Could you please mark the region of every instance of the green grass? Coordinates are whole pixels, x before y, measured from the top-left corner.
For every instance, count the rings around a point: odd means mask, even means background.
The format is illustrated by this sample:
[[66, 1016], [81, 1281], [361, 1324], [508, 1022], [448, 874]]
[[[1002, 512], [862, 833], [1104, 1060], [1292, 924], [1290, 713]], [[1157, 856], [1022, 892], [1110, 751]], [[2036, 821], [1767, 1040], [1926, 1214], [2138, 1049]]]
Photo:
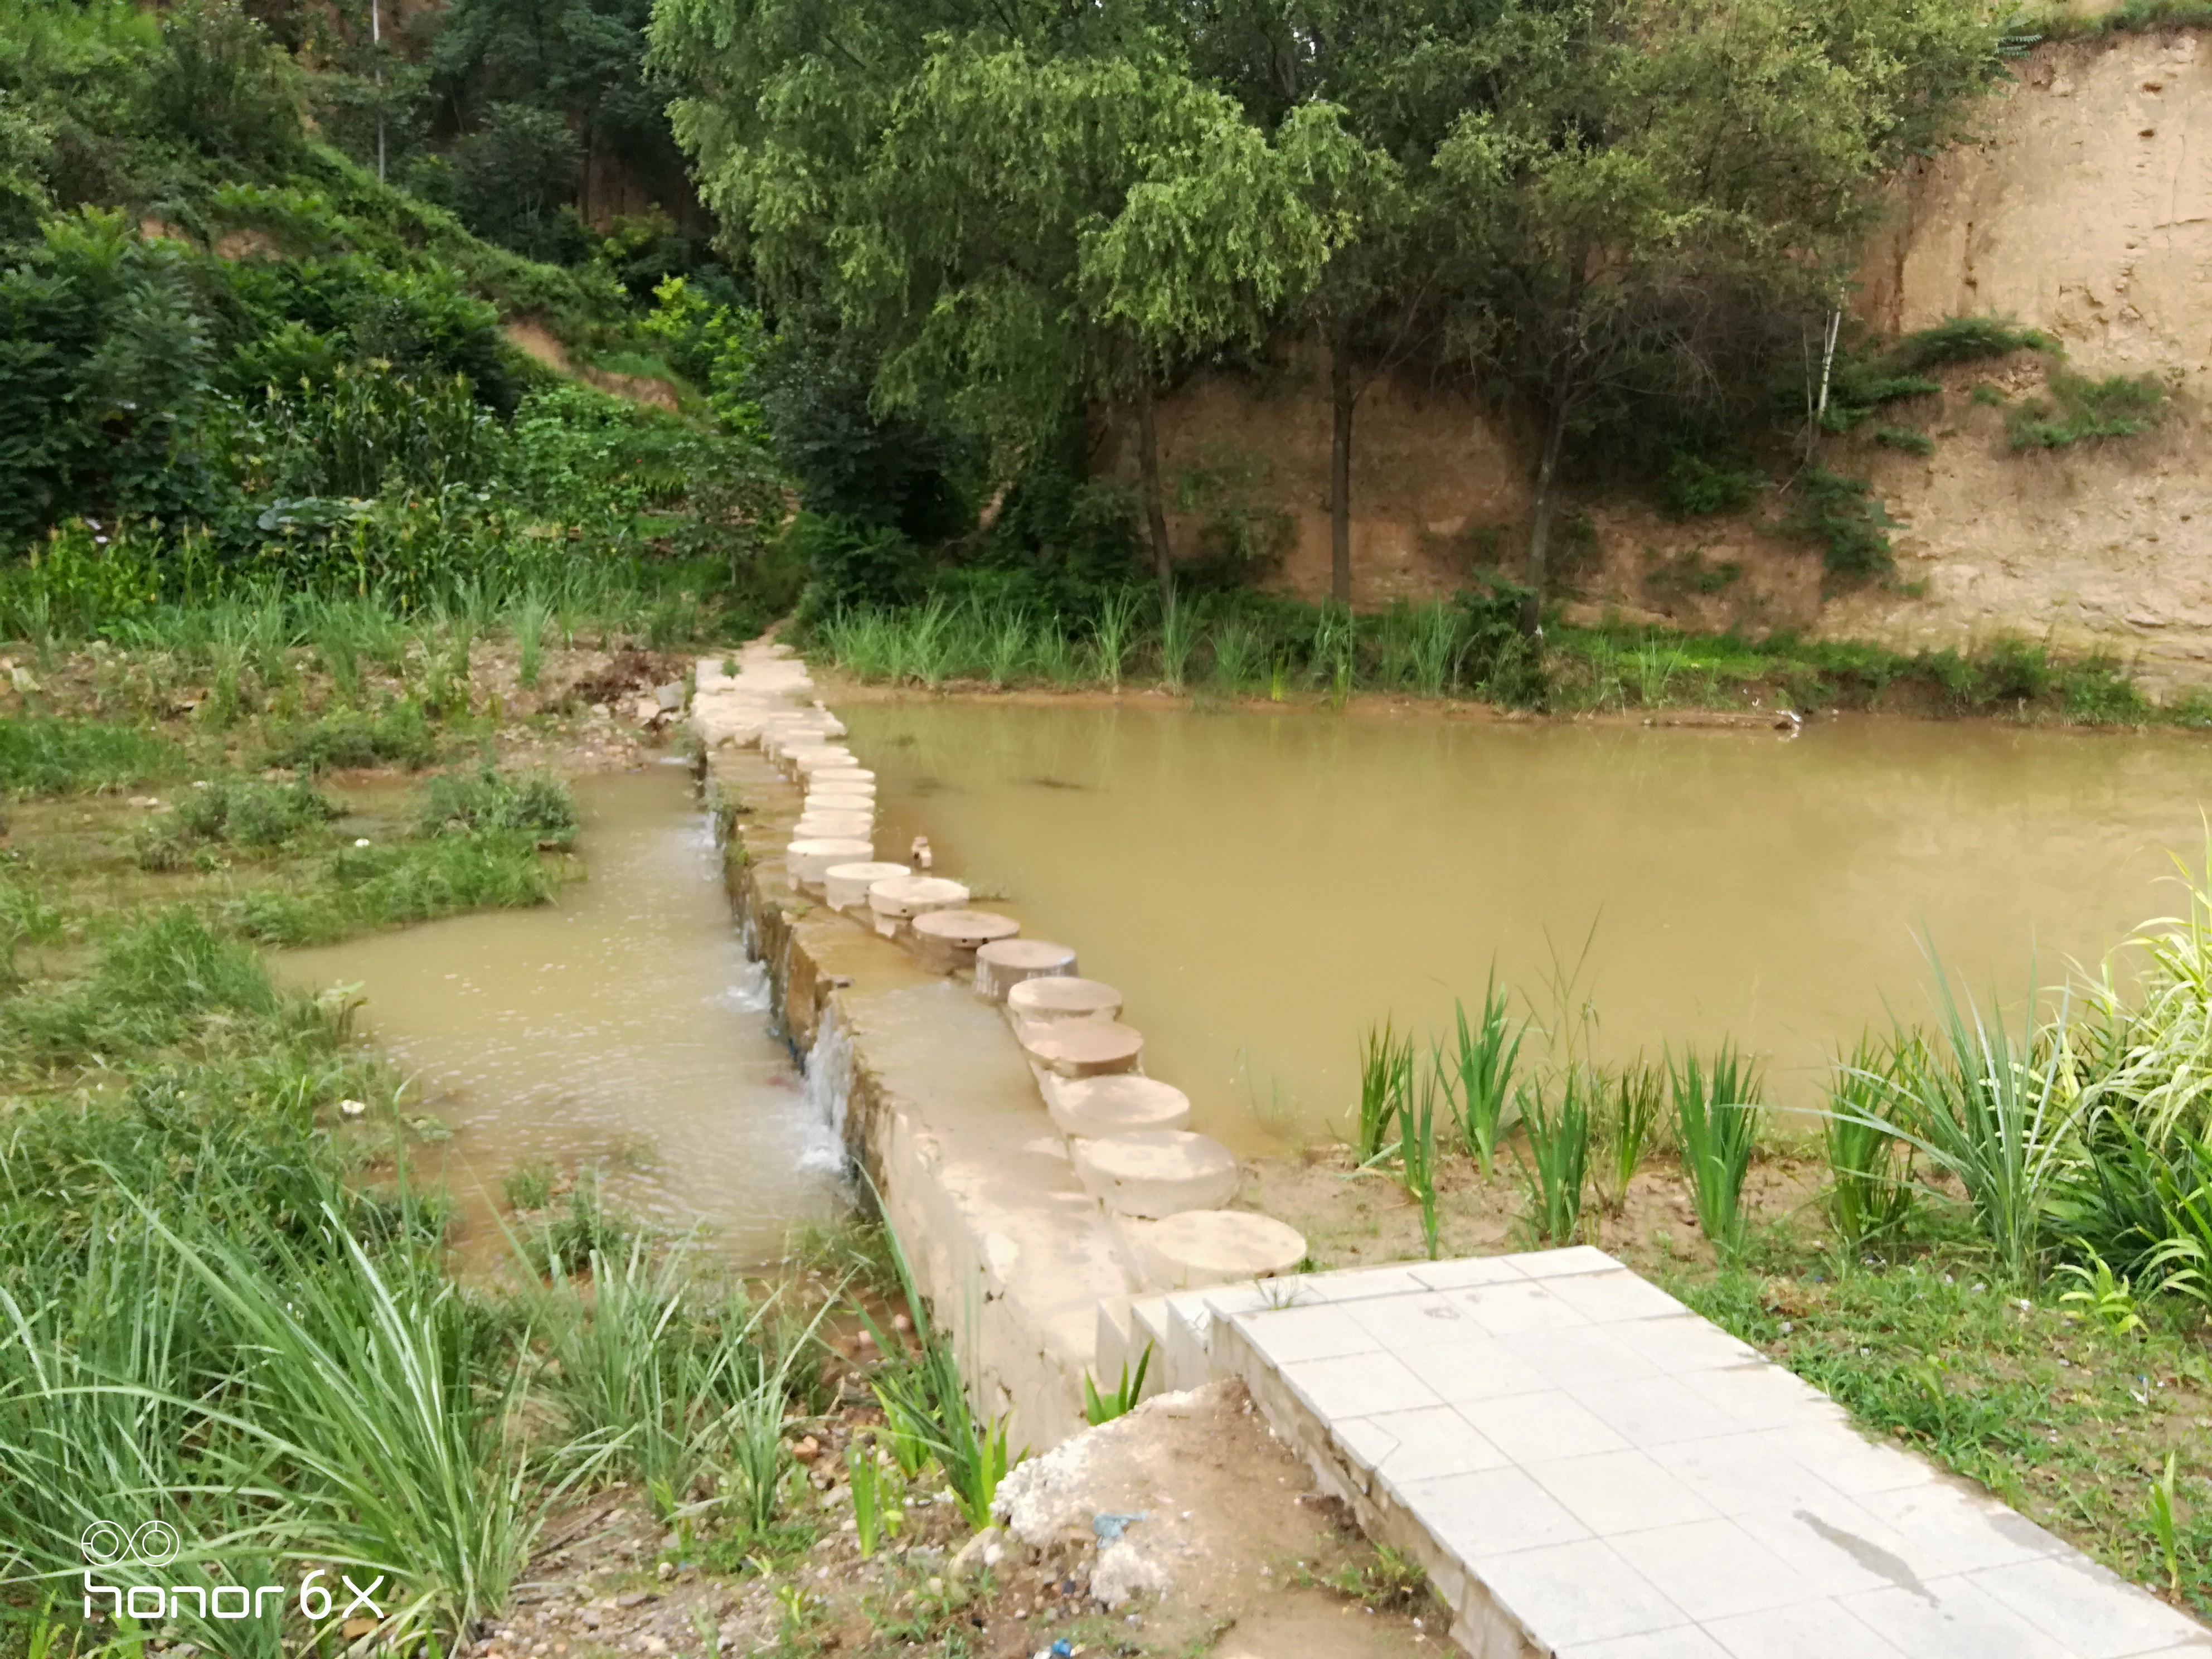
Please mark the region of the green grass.
[[1676, 1135], [1701, 1230], [1724, 1262], [1740, 1259], [1747, 1239], [1747, 1218], [1742, 1207], [1742, 1190], [1763, 1117], [1759, 1073], [1731, 1044], [1724, 1042], [1707, 1062], [1692, 1051], [1666, 1062]]
[[179, 744], [143, 727], [37, 715], [0, 718], [0, 793], [15, 797], [109, 792], [178, 777], [189, 764], [189, 757]]
[[2014, 450], [2059, 449], [2086, 441], [2138, 435], [2160, 422], [2166, 412], [2167, 400], [2165, 386], [2154, 375], [2116, 376], [2098, 380], [2056, 370], [2048, 378], [2049, 399], [2031, 399], [2013, 407], [2007, 418], [2008, 438]]
[[418, 833], [427, 836], [456, 833], [525, 836], [541, 846], [563, 848], [572, 845], [580, 827], [574, 793], [564, 781], [542, 772], [519, 775], [501, 773], [488, 763], [473, 774], [445, 774], [428, 781], [417, 823]]
[[159, 871], [183, 869], [220, 848], [265, 854], [290, 845], [323, 828], [341, 811], [337, 804], [302, 781], [286, 784], [225, 776], [179, 792], [171, 809], [143, 827], [136, 839], [136, 857], [141, 868]]
[[559, 873], [539, 855], [534, 838], [510, 831], [340, 848], [328, 857], [314, 884], [301, 889], [258, 889], [222, 902], [218, 910], [226, 926], [258, 943], [287, 946], [328, 943], [357, 932], [423, 921], [475, 910], [527, 908], [550, 901], [559, 888]]
[[263, 761], [267, 766], [298, 769], [312, 773], [397, 766], [416, 770], [434, 760], [438, 744], [428, 720], [417, 705], [403, 702], [375, 713], [341, 708], [273, 732]]

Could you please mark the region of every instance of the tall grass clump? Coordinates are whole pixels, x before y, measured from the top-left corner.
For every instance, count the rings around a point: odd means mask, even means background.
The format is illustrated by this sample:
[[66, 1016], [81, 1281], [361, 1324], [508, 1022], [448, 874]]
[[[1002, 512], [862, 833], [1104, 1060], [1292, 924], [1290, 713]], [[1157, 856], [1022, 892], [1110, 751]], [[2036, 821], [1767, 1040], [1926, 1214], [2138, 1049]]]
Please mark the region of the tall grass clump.
[[185, 752], [176, 743], [139, 727], [24, 714], [0, 720], [0, 793], [16, 797], [113, 791], [180, 775], [188, 762]]
[[[1960, 1186], [2000, 1270], [2019, 1283], [2032, 1283], [2039, 1276], [2046, 1210], [2065, 1174], [2081, 1104], [2061, 1093], [2061, 1066], [2037, 1064], [2038, 1035], [2033, 1006], [2014, 1036], [1969, 999], [1962, 1003], [1937, 963], [1941, 1026], [1923, 1046], [1901, 1036], [1896, 1046], [1898, 1064], [1881, 1073], [1861, 1073], [1869, 1091], [1865, 1105], [1838, 1109], [1838, 1114], [1895, 1139]], [[2069, 1023], [2063, 1010], [2056, 1024], [2061, 1030]]]
[[1402, 1103], [1399, 1112], [1401, 1181], [1419, 1207], [1428, 1259], [1436, 1260], [1440, 1251], [1437, 1197], [1437, 1096], [1441, 1080], [1440, 1073], [1433, 1070], [1423, 1073], [1417, 1090]]
[[1667, 1079], [1663, 1072], [1639, 1061], [1627, 1066], [1612, 1080], [1603, 1125], [1603, 1178], [1607, 1206], [1617, 1213], [1625, 1207], [1628, 1190], [1658, 1132], [1667, 1091]]
[[1740, 1260], [1747, 1240], [1747, 1218], [1742, 1209], [1742, 1190], [1759, 1131], [1762, 1111], [1756, 1100], [1761, 1085], [1755, 1067], [1745, 1061], [1730, 1043], [1724, 1042], [1707, 1064], [1692, 1051], [1667, 1062], [1678, 1143], [1701, 1230], [1724, 1262]]
[[1354, 1151], [1358, 1163], [1367, 1164], [1382, 1154], [1411, 1089], [1413, 1064], [1413, 1042], [1410, 1035], [1400, 1035], [1388, 1018], [1379, 1026], [1370, 1025], [1362, 1036], [1360, 1055], [1360, 1093], [1354, 1130]]
[[1528, 1026], [1510, 1021], [1508, 991], [1497, 982], [1494, 969], [1486, 985], [1479, 1020], [1470, 1022], [1465, 1003], [1455, 1000], [1455, 1047], [1449, 1057], [1454, 1113], [1465, 1151], [1476, 1158], [1486, 1177], [1492, 1173], [1498, 1139], [1506, 1127], [1515, 1069]]
[[263, 760], [267, 766], [301, 769], [312, 773], [396, 765], [416, 770], [435, 759], [437, 742], [422, 708], [414, 702], [399, 701], [375, 712], [343, 708], [282, 728], [273, 736]]
[[1831, 1177], [1826, 1207], [1840, 1243], [1855, 1252], [1896, 1235], [1910, 1214], [1912, 1200], [1910, 1149], [1883, 1127], [1875, 1115], [1903, 1066], [1925, 1063], [1916, 1043], [1902, 1054], [1863, 1040], [1851, 1055], [1838, 1066], [1822, 1121], [1824, 1148]]
[[179, 870], [218, 847], [262, 854], [282, 848], [319, 830], [340, 813], [337, 805], [304, 781], [279, 784], [258, 780], [222, 776], [179, 793], [172, 810], [147, 823], [137, 835], [135, 854], [142, 869]]
[[1531, 1206], [1524, 1223], [1539, 1243], [1558, 1246], [1572, 1243], [1581, 1229], [1591, 1140], [1590, 1081], [1579, 1067], [1569, 1067], [1559, 1075], [1559, 1094], [1556, 1105], [1547, 1101], [1542, 1084], [1533, 1079], [1521, 1085], [1516, 1094], [1527, 1150], [1524, 1156], [1516, 1152]]
[[431, 779], [425, 787], [417, 826], [419, 834], [514, 835], [528, 838], [543, 848], [565, 848], [572, 845], [580, 824], [572, 789], [565, 781], [549, 774], [507, 775], [487, 763], [475, 773], [441, 775]]

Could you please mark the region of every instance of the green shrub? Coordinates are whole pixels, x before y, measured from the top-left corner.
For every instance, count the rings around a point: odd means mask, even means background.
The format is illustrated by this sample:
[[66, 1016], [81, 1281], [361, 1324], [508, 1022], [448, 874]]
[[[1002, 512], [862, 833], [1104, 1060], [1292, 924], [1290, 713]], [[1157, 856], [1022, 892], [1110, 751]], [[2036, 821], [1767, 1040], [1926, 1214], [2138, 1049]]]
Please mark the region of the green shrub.
[[200, 849], [223, 846], [262, 852], [281, 847], [339, 815], [337, 805], [304, 781], [280, 785], [250, 779], [221, 778], [180, 793], [173, 809], [141, 830], [136, 854], [141, 868], [166, 870], [185, 867]]
[[1693, 454], [1681, 453], [1670, 461], [1662, 480], [1662, 507], [1671, 519], [1680, 520], [1741, 511], [1753, 501], [1766, 482], [1758, 472], [1727, 466]]
[[1867, 580], [1887, 574], [1894, 568], [1888, 532], [1898, 526], [1881, 501], [1872, 495], [1868, 480], [1846, 477], [1816, 465], [1808, 465], [1798, 477], [1798, 497], [1784, 523], [1790, 532], [1821, 543], [1824, 549], [1824, 565], [1831, 578], [1844, 582]]
[[800, 612], [802, 618], [813, 621], [843, 611], [908, 604], [918, 595], [926, 570], [916, 548], [898, 528], [853, 517], [802, 513], [793, 520], [787, 537], [793, 556], [805, 562], [809, 580]]
[[2087, 440], [2139, 434], [2162, 421], [2167, 406], [2166, 389], [2154, 375], [2115, 376], [2100, 380], [2056, 370], [2047, 379], [2054, 402], [2034, 398], [2014, 407], [2007, 421], [2008, 435], [2014, 451], [2035, 448], [2057, 449]]
[[175, 776], [183, 770], [187, 757], [176, 744], [142, 728], [26, 714], [0, 720], [0, 793], [15, 796], [88, 793], [114, 790]]
[[2069, 717], [2086, 724], [2142, 724], [2153, 715], [2154, 707], [2119, 663], [2108, 656], [2099, 653], [2069, 665], [2057, 673], [2055, 684]]
[[1872, 435], [1877, 444], [1920, 456], [1932, 455], [1935, 448], [1934, 439], [1924, 431], [1916, 428], [1886, 425], [1876, 429]]
[[396, 764], [414, 769], [428, 764], [435, 757], [435, 741], [421, 708], [403, 701], [378, 712], [340, 709], [283, 731], [274, 738], [263, 761], [268, 766], [295, 768], [314, 774], [334, 769], [356, 769]]
[[2058, 343], [2041, 331], [2017, 326], [2010, 319], [1984, 315], [1948, 318], [1929, 328], [1902, 337], [1887, 354], [1888, 361], [1902, 372], [1917, 373], [1937, 367], [2005, 356], [2021, 349], [2057, 350]]
[[474, 775], [441, 775], [428, 781], [418, 820], [418, 830], [422, 835], [503, 833], [522, 835], [542, 845], [566, 847], [573, 843], [579, 826], [574, 794], [565, 781], [546, 774], [534, 774], [519, 777], [498, 772], [488, 764]]

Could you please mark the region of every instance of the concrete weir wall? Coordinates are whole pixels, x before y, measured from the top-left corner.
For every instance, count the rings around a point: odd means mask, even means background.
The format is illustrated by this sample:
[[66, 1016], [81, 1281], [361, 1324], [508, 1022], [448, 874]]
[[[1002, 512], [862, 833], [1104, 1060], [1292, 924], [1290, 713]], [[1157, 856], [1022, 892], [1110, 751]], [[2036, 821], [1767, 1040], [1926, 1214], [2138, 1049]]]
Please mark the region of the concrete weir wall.
[[980, 1416], [1012, 1415], [1012, 1443], [1042, 1451], [1084, 1427], [1084, 1376], [1097, 1364], [1103, 1331], [1115, 1380], [1134, 1298], [1292, 1269], [1305, 1255], [1303, 1238], [1277, 1221], [1230, 1208], [1238, 1175], [1227, 1149], [1183, 1127], [1189, 1105], [1178, 1090], [1141, 1074], [1142, 1034], [1121, 1022], [1119, 993], [1078, 976], [1075, 949], [1021, 937], [1014, 920], [969, 908], [967, 890], [875, 847], [874, 783], [787, 647], [759, 641], [739, 653], [732, 673], [719, 658], [698, 663], [692, 714], [710, 804], [725, 831], [726, 884], [751, 948], [769, 967], [777, 1016], [807, 1060], [809, 1091], [820, 1097], [905, 1249], [937, 1325], [951, 1337]]

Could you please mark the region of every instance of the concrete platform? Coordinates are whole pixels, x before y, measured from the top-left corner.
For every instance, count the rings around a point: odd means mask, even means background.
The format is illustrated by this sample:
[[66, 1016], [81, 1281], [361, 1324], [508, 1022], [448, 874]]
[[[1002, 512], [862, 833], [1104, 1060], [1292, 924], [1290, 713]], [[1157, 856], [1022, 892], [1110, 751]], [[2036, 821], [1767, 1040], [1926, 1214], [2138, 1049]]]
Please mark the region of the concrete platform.
[[1596, 1249], [1574, 1249], [1281, 1279], [1138, 1302], [1124, 1323], [1102, 1310], [1101, 1374], [1153, 1342], [1158, 1388], [1241, 1376], [1275, 1427], [1354, 1509], [1370, 1536], [1413, 1554], [1455, 1609], [1454, 1638], [1479, 1659], [2209, 1659], [2212, 1633], [1990, 1498], [1897, 1447], [1868, 1441], [1835, 1403]]

